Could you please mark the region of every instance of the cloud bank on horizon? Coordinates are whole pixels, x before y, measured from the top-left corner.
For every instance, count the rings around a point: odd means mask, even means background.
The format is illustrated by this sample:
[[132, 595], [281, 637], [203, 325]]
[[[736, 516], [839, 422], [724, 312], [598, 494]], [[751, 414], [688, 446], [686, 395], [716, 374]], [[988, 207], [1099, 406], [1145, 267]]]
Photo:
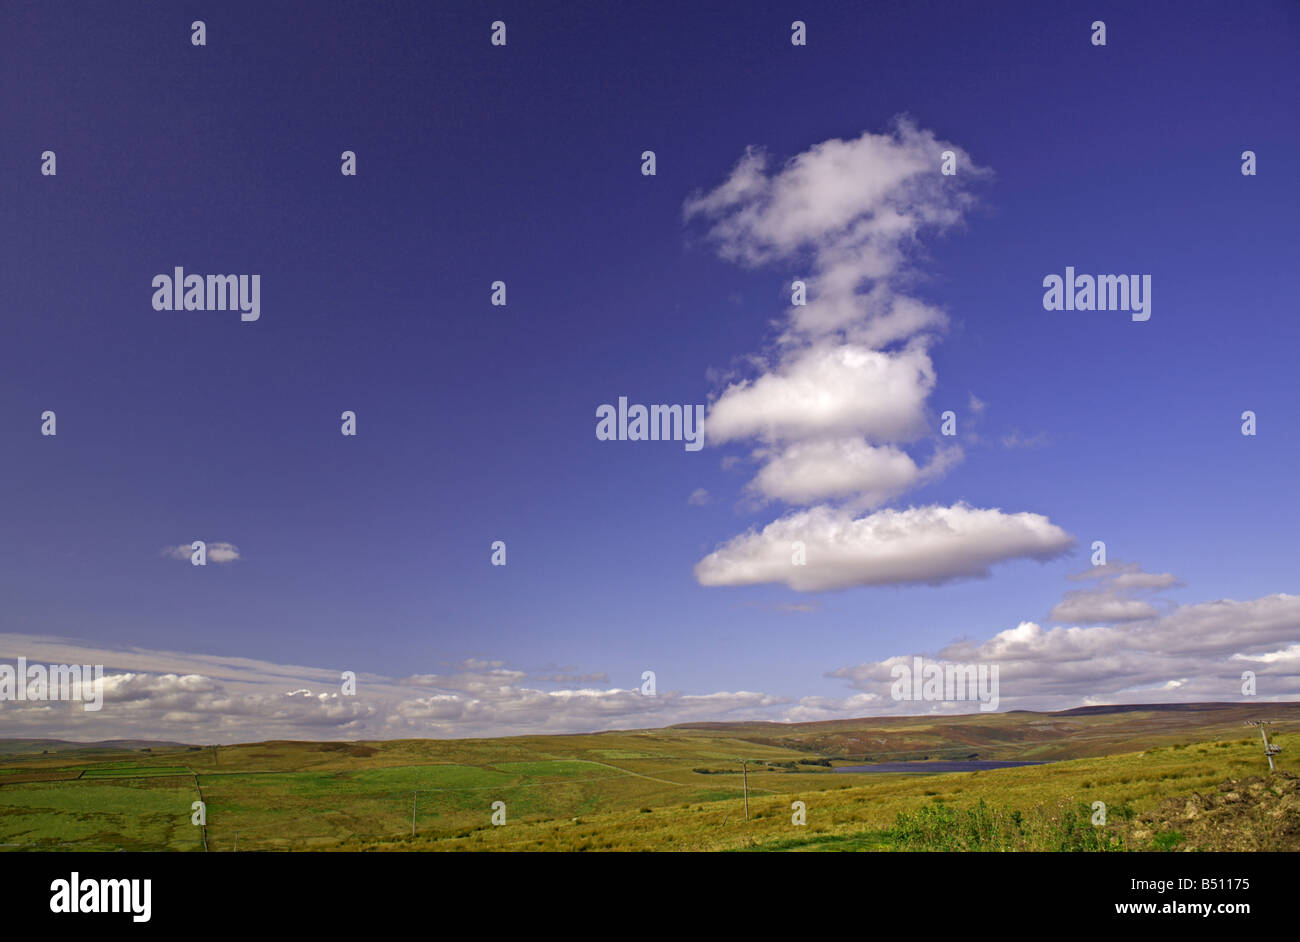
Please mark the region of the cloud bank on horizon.
[[[340, 692], [340, 671], [240, 658], [139, 649], [113, 650], [64, 639], [15, 634], [0, 634], [0, 660], [25, 656], [29, 662], [99, 664], [106, 666], [102, 711], [89, 713], [73, 702], [0, 703], [7, 735], [91, 740], [133, 738], [226, 743], [282, 738], [351, 739], [454, 738], [648, 728], [700, 721], [764, 721], [805, 722], [877, 715], [957, 714], [977, 711], [970, 701], [915, 702], [891, 697], [892, 668], [921, 656], [937, 664], [996, 665], [1000, 670], [1001, 709], [1060, 710], [1086, 705], [1237, 700], [1244, 670], [1268, 679], [1268, 694], [1255, 698], [1262, 702], [1295, 699], [1300, 689], [1300, 596], [1279, 593], [1245, 601], [1224, 599], [1188, 604], [1116, 624], [1043, 626], [1028, 619], [983, 641], [958, 640], [935, 652], [911, 651], [880, 660], [832, 668], [824, 676], [844, 681], [851, 691], [842, 697], [785, 697], [759, 691], [717, 691], [698, 695], [659, 690], [654, 696], [610, 685], [604, 673], [510, 668], [501, 660], [466, 660], [444, 673], [401, 677], [357, 676], [355, 695]], [[1107, 565], [1100, 579], [1159, 589], [1177, 581], [1171, 574], [1144, 573], [1136, 563]]]

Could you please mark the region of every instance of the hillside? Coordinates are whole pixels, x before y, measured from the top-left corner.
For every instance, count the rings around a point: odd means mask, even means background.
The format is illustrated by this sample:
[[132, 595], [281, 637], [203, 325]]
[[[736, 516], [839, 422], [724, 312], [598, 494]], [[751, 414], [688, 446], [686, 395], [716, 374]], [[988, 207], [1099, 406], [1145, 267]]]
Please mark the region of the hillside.
[[[1094, 801], [1108, 806], [1105, 836], [1132, 850], [1166, 846], [1289, 848], [1296, 832], [1294, 790], [1282, 774], [1269, 778], [1257, 732], [1242, 725], [1249, 718], [1273, 718], [1281, 772], [1300, 772], [1288, 733], [1300, 724], [1300, 703], [1104, 708], [1048, 714], [1025, 712], [936, 717], [894, 717], [801, 724], [696, 724], [652, 730], [468, 740], [407, 740], [358, 743], [270, 742], [216, 747], [157, 744], [137, 747], [48, 743], [38, 752], [11, 751], [0, 760], [0, 843], [7, 849], [249, 850], [268, 849], [924, 849], [958, 839], [967, 823], [979, 840], [1006, 849], [1088, 849], [1101, 832], [1087, 825]], [[1047, 765], [932, 775], [926, 759], [1053, 760]], [[908, 759], [915, 771], [899, 774], [838, 772], [837, 766]], [[1172, 809], [1190, 802], [1206, 802], [1204, 820], [1228, 823], [1182, 828]], [[206, 827], [191, 825], [191, 806], [201, 793], [206, 805]], [[791, 823], [794, 801], [805, 803], [806, 825]], [[505, 803], [505, 826], [492, 824], [493, 802]], [[751, 819], [745, 821], [743, 794], [747, 776]], [[1262, 785], [1241, 793], [1230, 780]]]

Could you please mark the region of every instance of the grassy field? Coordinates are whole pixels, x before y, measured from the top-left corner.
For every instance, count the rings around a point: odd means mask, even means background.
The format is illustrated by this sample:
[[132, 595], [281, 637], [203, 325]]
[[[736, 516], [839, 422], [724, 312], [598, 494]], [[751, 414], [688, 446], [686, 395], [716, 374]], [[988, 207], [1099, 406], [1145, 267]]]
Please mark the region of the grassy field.
[[[1287, 731], [1300, 728], [1300, 704], [1224, 705], [1194, 708], [987, 714], [962, 717], [873, 719], [811, 724], [700, 724], [656, 730], [475, 740], [414, 740], [360, 743], [271, 742], [217, 747], [129, 744], [107, 748], [77, 744], [0, 742], [0, 844], [7, 850], [408, 850], [1023, 850], [1300, 849], [1300, 770]], [[1058, 759], [1042, 766], [943, 774], [927, 773], [927, 759]], [[1258, 735], [1241, 724], [1260, 715], [1275, 718], [1274, 739], [1284, 747], [1277, 774], [1269, 776]], [[904, 774], [835, 773], [835, 766], [910, 759], [916, 771]], [[191, 824], [191, 803], [206, 801], [206, 828]], [[749, 820], [745, 818], [741, 760], [748, 768]], [[1093, 826], [1094, 802], [1105, 802], [1106, 825]], [[494, 802], [505, 802], [505, 825], [491, 823]], [[806, 825], [792, 823], [795, 801], [805, 805]]]

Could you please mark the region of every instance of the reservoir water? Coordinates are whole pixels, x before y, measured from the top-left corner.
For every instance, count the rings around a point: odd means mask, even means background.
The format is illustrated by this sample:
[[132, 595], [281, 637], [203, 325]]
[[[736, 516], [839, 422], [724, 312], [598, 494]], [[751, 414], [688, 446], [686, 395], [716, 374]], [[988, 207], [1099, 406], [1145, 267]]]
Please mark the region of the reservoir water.
[[966, 760], [912, 761], [879, 763], [866, 765], [836, 767], [833, 771], [844, 773], [921, 773], [927, 774], [957, 772], [966, 772], [1048, 764], [1043, 761]]

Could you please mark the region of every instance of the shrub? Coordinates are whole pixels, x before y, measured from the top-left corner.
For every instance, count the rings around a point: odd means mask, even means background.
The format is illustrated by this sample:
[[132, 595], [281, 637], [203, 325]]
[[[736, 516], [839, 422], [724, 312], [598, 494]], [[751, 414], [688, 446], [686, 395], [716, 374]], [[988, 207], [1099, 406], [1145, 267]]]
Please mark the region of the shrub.
[[975, 806], [959, 809], [943, 804], [931, 804], [910, 812], [901, 812], [890, 832], [893, 841], [901, 850], [968, 851], [1107, 851], [1124, 849], [1122, 838], [1091, 824], [1091, 807], [1083, 802], [1048, 810], [1040, 806], [1027, 813], [993, 806], [981, 799]]
[[1151, 841], [1151, 846], [1153, 850], [1162, 851], [1170, 851], [1185, 840], [1184, 834], [1175, 830], [1170, 830], [1156, 834]]

